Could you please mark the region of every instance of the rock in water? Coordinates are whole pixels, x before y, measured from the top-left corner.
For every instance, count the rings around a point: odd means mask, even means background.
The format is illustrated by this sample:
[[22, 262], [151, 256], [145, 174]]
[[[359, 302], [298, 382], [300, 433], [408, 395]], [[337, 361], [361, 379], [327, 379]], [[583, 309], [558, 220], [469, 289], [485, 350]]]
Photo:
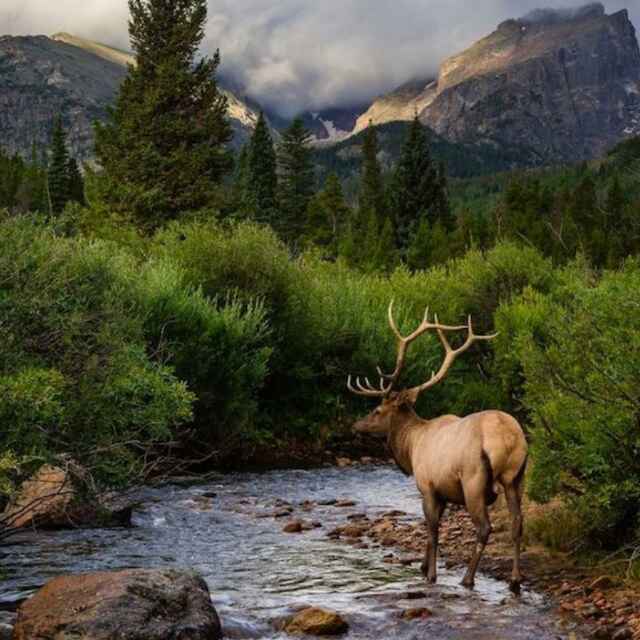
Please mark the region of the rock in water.
[[313, 607], [302, 611], [289, 620], [285, 627], [286, 632], [292, 634], [304, 634], [318, 636], [325, 636], [340, 635], [344, 633], [348, 630], [348, 623], [337, 613]]
[[44, 465], [33, 477], [22, 484], [17, 495], [7, 507], [4, 513], [4, 519], [11, 528], [22, 528], [36, 524], [45, 528], [51, 527], [62, 526], [67, 522], [67, 511], [74, 499], [75, 493], [72, 483], [67, 472], [56, 466]]
[[130, 526], [133, 504], [120, 499], [116, 496], [99, 496], [80, 498], [84, 491], [78, 490], [86, 470], [74, 463], [69, 463], [67, 469], [49, 465], [42, 466], [34, 476], [22, 484], [17, 494], [7, 506], [3, 515], [5, 526], [10, 529], [19, 529], [34, 526], [43, 529], [57, 529], [92, 526]]
[[83, 640], [216, 640], [222, 637], [220, 622], [215, 609], [212, 605], [208, 588], [203, 579], [191, 572], [175, 570], [128, 570], [117, 572], [106, 572], [57, 578], [48, 583], [20, 607], [13, 640], [60, 640], [64, 639]]

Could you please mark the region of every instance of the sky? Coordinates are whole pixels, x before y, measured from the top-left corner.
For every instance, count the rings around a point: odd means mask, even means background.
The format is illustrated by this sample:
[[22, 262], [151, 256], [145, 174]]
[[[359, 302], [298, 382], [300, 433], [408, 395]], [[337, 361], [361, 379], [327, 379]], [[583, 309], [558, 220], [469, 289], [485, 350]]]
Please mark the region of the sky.
[[[363, 104], [411, 79], [435, 76], [440, 62], [449, 55], [456, 53], [490, 32], [503, 20], [519, 17], [536, 8], [565, 8], [585, 3], [568, 0], [209, 0], [209, 17], [203, 51], [209, 53], [220, 47], [225, 75], [232, 77], [247, 93], [266, 107], [287, 116], [307, 110], [318, 111], [328, 107], [347, 107]], [[48, 34], [64, 31], [128, 49], [127, 0], [0, 0], [0, 35]], [[635, 25], [640, 29], [640, 0], [603, 0], [608, 13], [628, 8]]]

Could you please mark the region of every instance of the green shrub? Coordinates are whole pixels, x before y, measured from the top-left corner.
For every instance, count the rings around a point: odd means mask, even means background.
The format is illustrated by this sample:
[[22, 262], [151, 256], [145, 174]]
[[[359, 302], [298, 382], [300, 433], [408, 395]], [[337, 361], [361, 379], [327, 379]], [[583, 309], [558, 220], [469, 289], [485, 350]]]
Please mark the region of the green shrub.
[[604, 546], [611, 546], [639, 532], [640, 490], [640, 434], [638, 427], [640, 404], [638, 393], [640, 386], [640, 269], [638, 263], [630, 262], [624, 271], [607, 273], [597, 282], [581, 268], [571, 267], [558, 279], [559, 285], [551, 294], [544, 296], [526, 295], [512, 305], [501, 310], [499, 325], [507, 324], [515, 328], [514, 346], [523, 374], [523, 402], [533, 424], [531, 432], [533, 466], [531, 492], [536, 499], [547, 500], [559, 494], [569, 501], [581, 516], [585, 536]]

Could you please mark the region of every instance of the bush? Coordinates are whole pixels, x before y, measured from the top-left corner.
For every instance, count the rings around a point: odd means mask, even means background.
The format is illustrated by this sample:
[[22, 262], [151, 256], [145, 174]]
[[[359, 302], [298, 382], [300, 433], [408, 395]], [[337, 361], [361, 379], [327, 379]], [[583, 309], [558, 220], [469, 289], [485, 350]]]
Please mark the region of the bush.
[[640, 386], [640, 265], [631, 261], [623, 271], [606, 273], [598, 282], [581, 268], [574, 266], [564, 271], [554, 292], [544, 296], [528, 294], [501, 311], [499, 324], [515, 327], [515, 349], [522, 368], [524, 406], [531, 418], [532, 457], [534, 462], [530, 491], [535, 499], [548, 500], [558, 495], [569, 501], [580, 515], [585, 536], [603, 546], [611, 546], [639, 533], [640, 489], [640, 402], [637, 391]]
[[164, 443], [195, 449], [192, 437], [196, 437], [198, 456], [212, 453], [218, 445], [239, 434], [248, 438], [256, 423], [258, 394], [265, 380], [271, 355], [270, 336], [262, 303], [245, 288], [240, 296], [226, 291], [213, 298], [189, 283], [187, 272], [168, 257], [142, 259], [141, 246], [120, 245], [111, 241], [59, 236], [60, 220], [54, 228], [27, 217], [3, 220], [0, 229], [0, 435], [17, 456], [29, 455], [45, 461], [64, 451], [93, 468], [97, 478], [108, 484], [134, 480], [142, 472], [145, 453]]

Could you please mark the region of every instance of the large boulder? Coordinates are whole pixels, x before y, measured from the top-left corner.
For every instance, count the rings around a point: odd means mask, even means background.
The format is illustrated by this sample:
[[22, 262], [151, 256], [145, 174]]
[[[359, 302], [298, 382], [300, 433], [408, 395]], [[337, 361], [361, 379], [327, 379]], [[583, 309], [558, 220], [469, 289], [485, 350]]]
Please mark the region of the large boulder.
[[1, 519], [5, 527], [11, 529], [20, 529], [28, 527], [36, 527], [42, 529], [56, 529], [74, 527], [99, 526], [131, 526], [132, 504], [126, 504], [112, 496], [106, 497], [87, 496], [87, 492], [82, 487], [86, 484], [86, 472], [78, 465], [69, 462], [64, 469], [57, 466], [43, 465], [34, 476], [22, 484], [16, 495], [7, 506]]
[[212, 605], [208, 588], [204, 580], [192, 572], [167, 569], [163, 570], [131, 570], [97, 573], [56, 578], [47, 584], [20, 607], [13, 640], [140, 640], [216, 640], [222, 637], [220, 622], [215, 609]]

